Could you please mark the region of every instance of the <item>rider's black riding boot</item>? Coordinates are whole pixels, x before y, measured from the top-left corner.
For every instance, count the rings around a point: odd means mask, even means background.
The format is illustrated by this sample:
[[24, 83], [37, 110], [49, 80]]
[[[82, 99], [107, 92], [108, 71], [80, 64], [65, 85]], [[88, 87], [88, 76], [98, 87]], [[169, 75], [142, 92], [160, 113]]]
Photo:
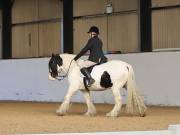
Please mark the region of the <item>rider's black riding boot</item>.
[[91, 76], [88, 70], [86, 69], [88, 68], [83, 68], [82, 67], [81, 72], [85, 77], [86, 79], [86, 83], [89, 88], [95, 81]]

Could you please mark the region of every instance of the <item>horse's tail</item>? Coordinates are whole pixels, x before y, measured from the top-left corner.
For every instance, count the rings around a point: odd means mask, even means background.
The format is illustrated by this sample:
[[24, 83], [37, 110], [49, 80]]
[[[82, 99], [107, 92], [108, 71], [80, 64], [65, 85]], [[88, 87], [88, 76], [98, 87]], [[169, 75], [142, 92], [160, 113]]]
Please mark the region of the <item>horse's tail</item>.
[[133, 69], [131, 65], [128, 65], [129, 74], [128, 77], [127, 84], [126, 84], [128, 96], [127, 94], [127, 103], [126, 110], [127, 108], [127, 113], [132, 114], [136, 112], [134, 111], [138, 111], [140, 114], [140, 116], [145, 116], [146, 107], [144, 103], [143, 98], [139, 95], [138, 90], [136, 84], [134, 73]]

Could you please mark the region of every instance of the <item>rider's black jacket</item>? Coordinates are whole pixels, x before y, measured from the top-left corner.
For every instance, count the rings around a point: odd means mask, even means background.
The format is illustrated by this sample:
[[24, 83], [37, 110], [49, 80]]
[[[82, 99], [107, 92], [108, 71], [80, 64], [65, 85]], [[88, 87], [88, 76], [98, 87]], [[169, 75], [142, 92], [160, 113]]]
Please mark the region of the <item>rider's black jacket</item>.
[[88, 60], [89, 60], [96, 63], [103, 63], [107, 61], [107, 58], [104, 56], [102, 48], [103, 43], [102, 43], [101, 39], [97, 38], [99, 37], [97, 36], [90, 38], [87, 43], [85, 47], [79, 52], [74, 59], [75, 60], [77, 60], [78, 59], [88, 51], [90, 51], [89, 57]]

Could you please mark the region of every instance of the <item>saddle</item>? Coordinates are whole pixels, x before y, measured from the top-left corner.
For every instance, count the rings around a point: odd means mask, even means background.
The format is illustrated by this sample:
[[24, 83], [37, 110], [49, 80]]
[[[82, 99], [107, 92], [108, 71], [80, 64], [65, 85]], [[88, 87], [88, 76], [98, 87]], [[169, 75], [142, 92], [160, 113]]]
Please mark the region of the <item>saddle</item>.
[[90, 74], [92, 70], [95, 66], [108, 62], [107, 61], [109, 60], [105, 57], [104, 57], [100, 59], [99, 63], [95, 64], [95, 65], [88, 67], [87, 66], [87, 70], [89, 71]]
[[[106, 88], [112, 87], [113, 84], [112, 83], [110, 75], [107, 71], [104, 71], [102, 75], [101, 76], [100, 83], [101, 87]], [[93, 68], [96, 66], [107, 62], [107, 59], [106, 61], [102, 61], [92, 66], [88, 67], [87, 68], [88, 72], [91, 73]], [[87, 84], [86, 83], [86, 79], [84, 76], [83, 81], [84, 85], [87, 90], [89, 90]]]

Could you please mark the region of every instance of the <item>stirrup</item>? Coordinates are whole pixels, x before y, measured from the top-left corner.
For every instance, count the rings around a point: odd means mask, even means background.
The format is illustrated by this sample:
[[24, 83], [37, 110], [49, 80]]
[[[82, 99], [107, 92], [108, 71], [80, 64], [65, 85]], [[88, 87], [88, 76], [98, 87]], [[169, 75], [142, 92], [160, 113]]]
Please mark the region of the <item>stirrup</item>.
[[88, 79], [86, 79], [86, 83], [87, 87], [91, 87], [91, 85], [96, 81], [92, 78]]

